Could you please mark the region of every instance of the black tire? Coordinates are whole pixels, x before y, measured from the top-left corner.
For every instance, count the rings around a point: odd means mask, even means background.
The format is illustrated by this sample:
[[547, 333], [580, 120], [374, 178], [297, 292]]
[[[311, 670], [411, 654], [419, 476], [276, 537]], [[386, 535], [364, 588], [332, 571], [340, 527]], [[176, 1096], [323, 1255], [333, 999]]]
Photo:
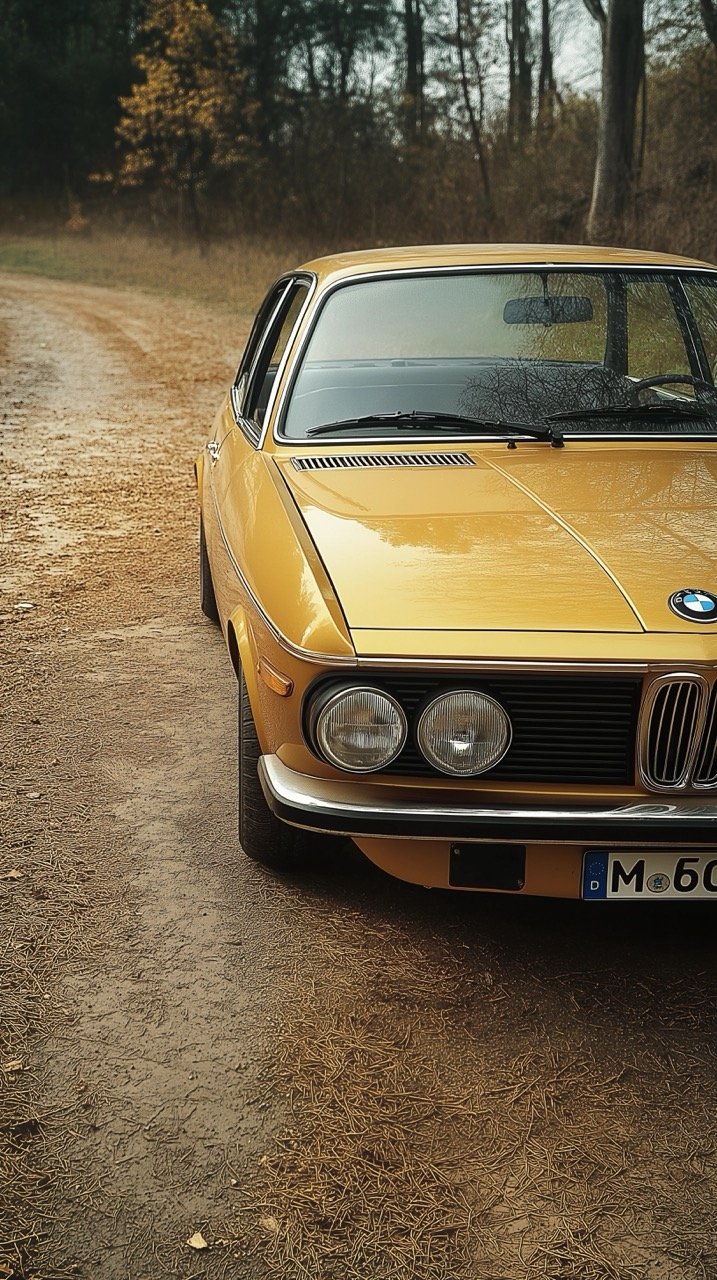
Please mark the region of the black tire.
[[257, 767], [261, 752], [243, 674], [240, 673], [238, 696], [238, 771], [239, 839], [245, 854], [254, 861], [275, 870], [298, 871], [312, 862], [316, 853], [335, 843], [334, 839], [292, 827], [279, 820], [269, 809], [258, 778]]
[[208, 557], [202, 520], [200, 516], [199, 537], [199, 570], [200, 606], [204, 615], [215, 624], [219, 624], [219, 616]]

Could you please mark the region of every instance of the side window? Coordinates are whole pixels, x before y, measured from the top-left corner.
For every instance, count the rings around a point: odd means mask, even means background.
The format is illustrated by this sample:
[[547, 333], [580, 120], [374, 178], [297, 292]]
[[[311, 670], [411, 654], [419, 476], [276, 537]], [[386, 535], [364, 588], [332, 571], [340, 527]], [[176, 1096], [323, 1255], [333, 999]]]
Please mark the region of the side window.
[[[628, 280], [627, 290], [628, 375], [635, 379], [661, 374], [676, 373], [690, 374], [691, 370], [686, 346], [670, 292], [664, 280]], [[680, 394], [690, 394], [689, 388], [680, 386]]]
[[285, 280], [272, 288], [263, 301], [254, 320], [233, 386], [234, 399], [236, 408], [242, 412], [250, 373], [259, 349], [278, 304], [285, 295], [289, 286]]
[[262, 426], [271, 393], [278, 369], [308, 292], [308, 283], [299, 282], [289, 287], [271, 321], [251, 371], [249, 387], [244, 408], [244, 416]]

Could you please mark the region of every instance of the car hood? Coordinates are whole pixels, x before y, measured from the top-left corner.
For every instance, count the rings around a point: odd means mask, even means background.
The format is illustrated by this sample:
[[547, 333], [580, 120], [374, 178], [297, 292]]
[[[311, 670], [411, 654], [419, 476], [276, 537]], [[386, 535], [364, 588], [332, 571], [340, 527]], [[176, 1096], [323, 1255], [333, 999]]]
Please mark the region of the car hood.
[[[570, 442], [560, 451], [530, 441], [510, 451], [499, 445], [459, 450], [473, 465], [371, 465], [301, 470], [301, 458], [281, 460], [278, 464], [327, 570], [350, 628], [447, 631], [694, 632], [707, 629], [679, 618], [667, 607], [670, 594], [686, 587], [717, 591], [717, 446], [691, 446], [662, 442], [646, 445]], [[431, 452], [424, 447], [413, 458]]]

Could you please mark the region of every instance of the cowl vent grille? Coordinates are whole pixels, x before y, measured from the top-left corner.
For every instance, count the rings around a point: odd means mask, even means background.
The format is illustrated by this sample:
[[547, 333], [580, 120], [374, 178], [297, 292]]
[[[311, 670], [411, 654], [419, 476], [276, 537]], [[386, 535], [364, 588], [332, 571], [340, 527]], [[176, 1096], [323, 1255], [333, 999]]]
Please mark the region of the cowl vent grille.
[[473, 459], [465, 453], [432, 453], [404, 453], [332, 455], [304, 457], [294, 457], [291, 461], [297, 471], [391, 467], [471, 467], [475, 465]]

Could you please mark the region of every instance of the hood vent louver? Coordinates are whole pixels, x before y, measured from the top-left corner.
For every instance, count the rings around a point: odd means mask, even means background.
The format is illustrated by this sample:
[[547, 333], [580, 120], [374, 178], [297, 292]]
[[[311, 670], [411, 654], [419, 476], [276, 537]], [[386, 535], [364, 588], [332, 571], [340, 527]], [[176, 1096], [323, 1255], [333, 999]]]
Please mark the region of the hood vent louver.
[[297, 471], [389, 467], [471, 467], [475, 465], [473, 459], [465, 453], [457, 452], [405, 453], [330, 455], [320, 456], [294, 457], [290, 460]]

